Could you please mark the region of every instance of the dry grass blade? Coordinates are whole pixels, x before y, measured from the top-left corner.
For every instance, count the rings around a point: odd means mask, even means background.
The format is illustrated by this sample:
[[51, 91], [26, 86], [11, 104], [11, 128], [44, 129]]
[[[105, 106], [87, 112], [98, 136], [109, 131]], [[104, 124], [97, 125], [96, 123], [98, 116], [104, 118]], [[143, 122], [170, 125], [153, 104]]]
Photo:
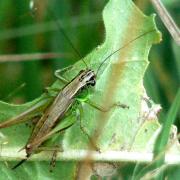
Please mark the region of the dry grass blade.
[[157, 12], [159, 15], [164, 24], [177, 44], [180, 45], [180, 31], [178, 27], [168, 12], [164, 6], [161, 2], [160, 0], [151, 0], [151, 2], [157, 11]]
[[17, 54], [7, 55], [9, 54], [4, 55], [0, 55], [0, 63], [7, 62], [16, 62], [25, 61], [40, 60], [46, 60], [54, 58], [66, 58], [70, 57], [70, 54], [64, 53], [54, 53], [51, 52], [47, 53], [34, 53], [28, 54], [30, 53], [24, 54]]

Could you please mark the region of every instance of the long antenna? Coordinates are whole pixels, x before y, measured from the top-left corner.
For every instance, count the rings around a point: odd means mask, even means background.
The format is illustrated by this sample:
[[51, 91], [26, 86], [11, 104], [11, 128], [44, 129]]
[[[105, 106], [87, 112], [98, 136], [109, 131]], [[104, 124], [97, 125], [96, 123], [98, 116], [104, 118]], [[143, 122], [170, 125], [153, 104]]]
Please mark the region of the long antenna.
[[126, 47], [133, 42], [138, 39], [144, 36], [145, 35], [150, 33], [156, 31], [155, 29], [151, 30], [142, 34], [131, 40], [116, 50], [107, 56], [102, 62], [99, 66], [97, 70], [96, 76], [97, 75], [100, 69], [105, 62], [113, 55], [121, 50]]
[[88, 68], [87, 64], [82, 56], [78, 50], [77, 50], [72, 42], [67, 35], [65, 31], [61, 25], [60, 21], [58, 20], [57, 19], [56, 15], [54, 14], [50, 7], [47, 8], [49, 13], [54, 19], [56, 24], [60, 31], [63, 35], [64, 37], [68, 42], [71, 47], [75, 53], [84, 63], [86, 67], [87, 68]]

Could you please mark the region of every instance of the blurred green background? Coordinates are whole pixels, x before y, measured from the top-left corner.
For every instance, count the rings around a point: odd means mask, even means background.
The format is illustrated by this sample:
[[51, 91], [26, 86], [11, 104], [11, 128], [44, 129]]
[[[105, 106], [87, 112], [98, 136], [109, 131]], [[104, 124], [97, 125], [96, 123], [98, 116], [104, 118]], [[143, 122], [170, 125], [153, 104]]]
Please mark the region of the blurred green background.
[[[27, 0], [22, 2], [16, 1], [9, 0], [5, 1], [1, 1], [0, 4], [0, 51], [1, 55], [24, 54], [31, 54], [39, 52], [43, 53], [52, 52], [57, 52], [66, 54], [60, 58], [50, 58], [49, 60], [35, 61], [31, 59], [27, 59], [27, 61], [21, 62], [6, 62], [0, 64], [0, 98], [12, 102], [25, 102], [33, 99], [39, 96], [45, 87], [51, 84], [55, 79], [53, 73], [55, 69], [59, 69], [71, 64], [80, 59], [75, 53], [67, 41], [63, 36], [59, 29], [56, 21], [59, 19], [67, 35], [81, 55], [83, 57], [94, 48], [103, 41], [104, 35], [103, 25], [101, 16], [101, 12], [106, 3], [103, 1], [85, 1], [87, 2], [80, 1], [76, 2], [71, 0], [58, 0], [44, 1], [38, 0], [34, 1], [35, 5], [35, 9], [31, 9], [30, 6], [31, 1]], [[25, 84], [24, 88], [19, 88], [24, 82]], [[17, 92], [17, 88], [21, 90], [17, 93], [12, 93], [15, 91]], [[10, 94], [16, 94], [13, 96]]]
[[[45, 87], [49, 86], [54, 82], [55, 78], [53, 74], [55, 70], [65, 67], [80, 59], [70, 46], [59, 30], [56, 20], [60, 20], [63, 27], [67, 35], [79, 52], [82, 57], [98, 45], [102, 43], [105, 35], [101, 14], [107, 0], [81, 0], [77, 1], [73, 0], [34, 0], [35, 6], [34, 10], [31, 7], [33, 1], [26, 0], [22, 1], [14, 0], [8, 0], [4, 1], [0, 1], [0, 99], [7, 102], [20, 103], [29, 101], [39, 96], [43, 91]], [[159, 116], [162, 122], [167, 112], [171, 105], [178, 89], [180, 80], [180, 63], [178, 47], [174, 42], [157, 15], [157, 25], [163, 36], [163, 42], [152, 47], [149, 57], [150, 64], [146, 73], [144, 80], [145, 87], [149, 96], [156, 103], [161, 104], [163, 109]], [[24, 61], [14, 62], [7, 58], [2, 63], [2, 55], [17, 55], [25, 54], [32, 55], [36, 53], [51, 53], [62, 53], [62, 57], [58, 58], [50, 58], [46, 59], [44, 56], [39, 60], [28, 58]], [[178, 0], [164, 0], [163, 2], [177, 23], [180, 18], [180, 5]], [[156, 12], [149, 1], [140, 0], [135, 2], [145, 14], [149, 15]], [[176, 124], [180, 129], [180, 122], [177, 117]]]

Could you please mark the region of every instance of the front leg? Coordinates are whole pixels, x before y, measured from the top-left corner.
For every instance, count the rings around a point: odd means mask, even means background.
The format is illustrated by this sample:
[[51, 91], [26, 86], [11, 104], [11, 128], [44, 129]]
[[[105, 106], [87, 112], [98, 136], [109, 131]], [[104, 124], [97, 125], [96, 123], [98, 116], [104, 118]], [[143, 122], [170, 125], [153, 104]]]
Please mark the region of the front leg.
[[118, 102], [111, 105], [107, 107], [102, 107], [102, 106], [90, 101], [90, 100], [86, 101], [83, 102], [89, 105], [99, 111], [103, 112], [107, 112], [111, 110], [112, 108], [116, 108], [117, 107], [125, 109], [129, 109], [129, 106], [126, 105]]
[[45, 93], [49, 96], [47, 97], [52, 97], [52, 98], [57, 96], [57, 95], [61, 90], [62, 89], [51, 87], [46, 87], [45, 89]]
[[[72, 66], [68, 66], [68, 67], [62, 69], [56, 70], [54, 74], [56, 78], [57, 77], [62, 83], [66, 84], [65, 85], [69, 83], [69, 82], [66, 78], [61, 75], [61, 73], [62, 73], [70, 69], [71, 67], [72, 69]], [[51, 97], [55, 97], [56, 95], [61, 89], [52, 87], [48, 87], [46, 88], [45, 89], [45, 93], [46, 93]]]
[[56, 70], [54, 74], [55, 76], [56, 77], [60, 80], [65, 84], [69, 83], [69, 80], [68, 80], [61, 75], [62, 73], [67, 71], [68, 70], [72, 68], [72, 66], [67, 66], [69, 67], [66, 67], [62, 69]]

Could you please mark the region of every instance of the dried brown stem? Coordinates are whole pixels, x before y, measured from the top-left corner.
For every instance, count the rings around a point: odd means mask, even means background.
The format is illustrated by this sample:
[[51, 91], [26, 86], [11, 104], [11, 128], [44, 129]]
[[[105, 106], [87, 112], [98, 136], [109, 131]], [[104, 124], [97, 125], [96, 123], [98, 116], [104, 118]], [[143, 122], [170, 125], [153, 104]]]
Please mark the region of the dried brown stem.
[[180, 31], [178, 27], [174, 21], [171, 16], [166, 9], [163, 4], [160, 0], [150, 0], [152, 4], [157, 11], [157, 12], [159, 15], [162, 21], [166, 27], [176, 43], [179, 45], [180, 45]]
[[4, 55], [0, 55], [0, 63], [5, 62], [16, 62], [25, 61], [40, 60], [50, 59], [55, 58], [59, 58], [70, 57], [70, 55], [69, 54], [61, 53], [54, 53], [48, 52], [50, 53], [41, 53], [21, 54]]

